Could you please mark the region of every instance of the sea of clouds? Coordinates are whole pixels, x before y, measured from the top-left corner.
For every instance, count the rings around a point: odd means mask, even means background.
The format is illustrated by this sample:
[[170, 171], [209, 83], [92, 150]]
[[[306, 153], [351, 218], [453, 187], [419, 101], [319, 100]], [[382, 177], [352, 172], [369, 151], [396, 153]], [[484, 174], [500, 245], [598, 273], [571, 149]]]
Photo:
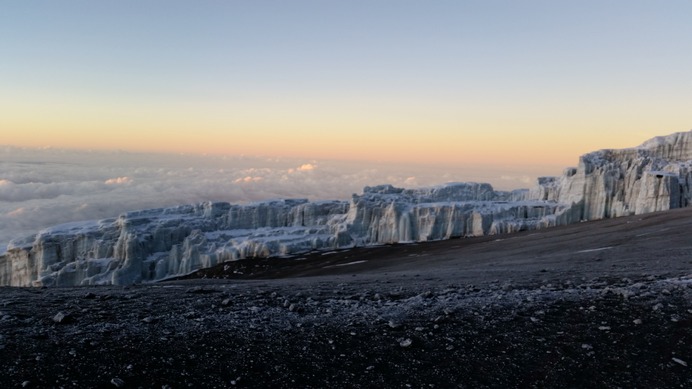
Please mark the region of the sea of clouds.
[[525, 175], [507, 175], [505, 171], [480, 170], [462, 166], [442, 168], [438, 166], [404, 166], [400, 164], [304, 160], [292, 158], [233, 157], [182, 155], [24, 148], [1, 146], [0, 151], [0, 252], [5, 251], [10, 240], [34, 234], [44, 228], [63, 223], [112, 217], [127, 211], [207, 201], [225, 201], [238, 204], [280, 198], [306, 198], [310, 200], [347, 199], [354, 193], [361, 193], [363, 186], [387, 183], [406, 188], [439, 184], [451, 181], [491, 182], [502, 189], [525, 187], [529, 186], [529, 177]]

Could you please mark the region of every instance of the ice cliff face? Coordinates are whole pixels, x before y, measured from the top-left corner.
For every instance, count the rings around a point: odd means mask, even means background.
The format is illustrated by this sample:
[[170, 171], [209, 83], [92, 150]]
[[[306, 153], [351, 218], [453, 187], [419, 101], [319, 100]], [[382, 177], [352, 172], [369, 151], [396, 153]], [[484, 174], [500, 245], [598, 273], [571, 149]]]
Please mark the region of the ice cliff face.
[[562, 176], [556, 177], [539, 178], [537, 186], [529, 192], [529, 198], [560, 203], [569, 206], [568, 212], [573, 215], [562, 221], [566, 223], [581, 220], [590, 220], [659, 211], [688, 206], [692, 201], [692, 131], [652, 139], [635, 148], [616, 150], [601, 150], [584, 155], [580, 158], [578, 167], [566, 169]]
[[455, 183], [420, 189], [402, 189], [387, 185], [368, 187], [349, 201], [276, 200], [246, 205], [208, 203], [126, 213], [115, 219], [61, 225], [41, 231], [37, 235], [13, 241], [5, 254], [0, 256], [0, 285], [20, 286], [106, 284], [127, 284], [165, 279], [231, 260], [292, 254], [365, 245], [435, 240], [530, 230], [588, 220], [643, 213], [687, 206], [692, 202], [692, 131], [651, 139], [635, 149], [603, 150], [581, 156], [578, 167], [566, 169], [562, 176], [540, 178], [533, 189], [508, 192], [495, 191], [489, 184]]

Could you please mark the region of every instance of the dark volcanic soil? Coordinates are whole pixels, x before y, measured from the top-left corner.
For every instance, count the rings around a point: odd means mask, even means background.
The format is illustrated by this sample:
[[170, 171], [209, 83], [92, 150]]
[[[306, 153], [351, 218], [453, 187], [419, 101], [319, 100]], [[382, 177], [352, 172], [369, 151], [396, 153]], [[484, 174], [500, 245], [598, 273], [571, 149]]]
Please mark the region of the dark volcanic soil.
[[306, 256], [302, 258], [241, 261], [198, 273], [203, 279], [188, 279], [143, 286], [36, 289], [0, 288], [0, 387], [173, 387], [374, 387], [645, 387], [692, 387], [692, 217], [692, 208], [657, 214], [586, 223], [537, 232], [411, 245], [397, 245]]

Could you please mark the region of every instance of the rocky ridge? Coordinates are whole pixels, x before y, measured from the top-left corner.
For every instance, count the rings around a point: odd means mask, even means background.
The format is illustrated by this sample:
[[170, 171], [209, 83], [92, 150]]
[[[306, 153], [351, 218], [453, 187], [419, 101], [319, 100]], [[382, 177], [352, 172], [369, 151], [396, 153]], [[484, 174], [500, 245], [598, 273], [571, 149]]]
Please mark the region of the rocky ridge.
[[354, 194], [350, 201], [277, 200], [245, 205], [222, 203], [204, 203], [126, 213], [114, 219], [62, 225], [46, 229], [33, 236], [11, 242], [7, 252], [0, 256], [0, 285], [23, 286], [111, 284], [123, 285], [169, 278], [237, 259], [290, 255], [313, 251], [392, 243], [415, 242], [506, 233], [563, 225], [582, 221], [638, 214], [684, 207], [692, 203], [692, 131], [652, 139], [635, 148], [597, 151], [582, 156], [577, 167], [566, 169], [561, 177], [540, 177], [536, 186], [530, 190], [496, 191], [487, 183], [453, 183], [429, 188], [405, 189], [384, 185], [365, 188], [362, 194]]

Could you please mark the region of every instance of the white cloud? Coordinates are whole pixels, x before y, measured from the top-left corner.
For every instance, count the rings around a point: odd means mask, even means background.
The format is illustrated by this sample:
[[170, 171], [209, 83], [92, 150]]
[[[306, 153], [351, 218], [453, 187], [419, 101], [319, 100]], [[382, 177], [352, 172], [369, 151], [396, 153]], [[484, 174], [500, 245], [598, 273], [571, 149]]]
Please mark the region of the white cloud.
[[6, 214], [7, 216], [12, 218], [19, 217], [20, 217], [26, 213], [26, 209], [22, 207], [21, 207], [11, 211]]
[[297, 168], [298, 171], [311, 171], [316, 169], [317, 167], [317, 165], [316, 164], [306, 163], [308, 164], [304, 164]]
[[418, 184], [416, 178], [417, 177], [412, 176], [411, 177], [407, 177], [404, 181], [404, 184], [407, 186], [413, 187], [418, 186]]
[[517, 182], [515, 183], [529, 184], [532, 182], [532, 178], [527, 175], [514, 176], [508, 175], [502, 175], [501, 177], [500, 175], [500, 180], [504, 181]]
[[247, 176], [245, 177], [236, 179], [232, 182], [237, 183], [247, 183], [258, 182], [263, 180], [263, 177], [259, 177]]
[[104, 183], [107, 185], [117, 185], [128, 184], [132, 182], [132, 179], [128, 177], [119, 177], [115, 178], [107, 179]]

